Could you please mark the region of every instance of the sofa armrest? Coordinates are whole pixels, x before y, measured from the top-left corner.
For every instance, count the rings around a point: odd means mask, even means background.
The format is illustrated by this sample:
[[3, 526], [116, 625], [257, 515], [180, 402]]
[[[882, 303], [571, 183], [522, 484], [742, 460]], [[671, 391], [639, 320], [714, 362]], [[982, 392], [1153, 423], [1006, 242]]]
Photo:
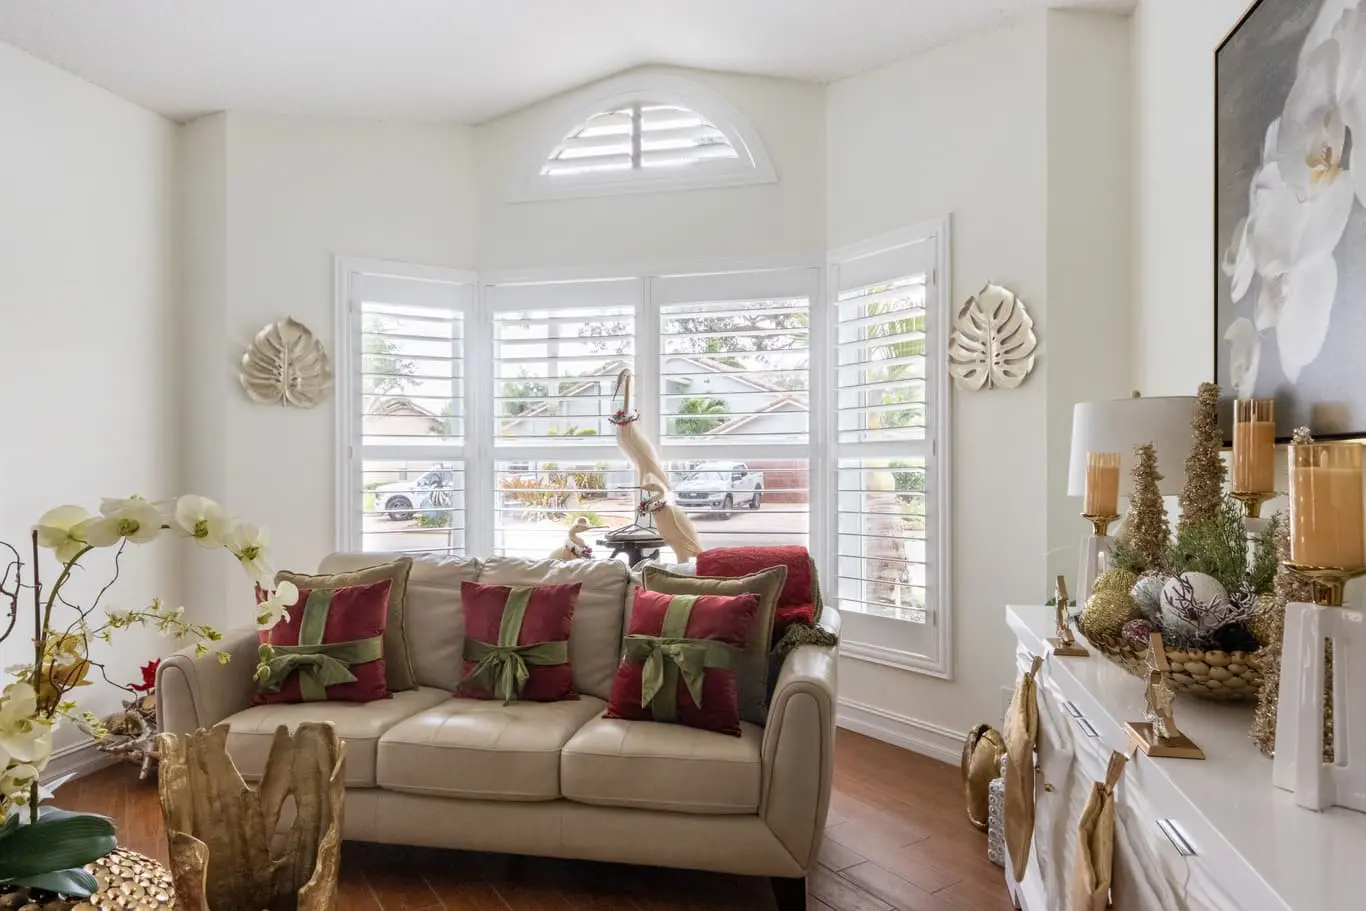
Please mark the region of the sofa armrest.
[[[780, 672], [771, 702], [762, 748], [763, 787], [759, 815], [803, 869], [809, 869], [815, 861], [828, 810], [833, 772], [837, 689], [837, 649], [808, 646], [799, 647], [788, 655]], [[841, 621], [837, 612], [827, 606], [822, 612], [821, 626], [837, 634]]]
[[222, 663], [215, 650], [196, 658], [193, 647], [189, 647], [163, 659], [157, 670], [156, 683], [157, 714], [161, 732], [182, 734], [213, 726], [227, 717], [252, 705], [255, 688], [253, 677], [256, 668], [259, 642], [256, 630], [239, 629], [226, 632], [215, 648], [230, 655], [228, 663]]

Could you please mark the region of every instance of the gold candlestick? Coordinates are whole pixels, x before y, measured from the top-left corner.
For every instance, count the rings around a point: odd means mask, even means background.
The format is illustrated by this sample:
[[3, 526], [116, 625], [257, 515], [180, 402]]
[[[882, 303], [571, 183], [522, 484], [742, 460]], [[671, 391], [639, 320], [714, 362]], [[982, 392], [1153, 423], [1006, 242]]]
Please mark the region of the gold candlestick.
[[1311, 583], [1314, 604], [1327, 607], [1340, 607], [1344, 605], [1345, 586], [1351, 579], [1366, 575], [1366, 566], [1342, 568], [1318, 567], [1287, 561], [1285, 566], [1293, 574]]
[[1072, 632], [1067, 610], [1069, 603], [1068, 593], [1064, 576], [1058, 575], [1055, 595], [1055, 618], [1056, 636], [1045, 641], [1051, 646], [1054, 654], [1063, 657], [1089, 657], [1089, 651], [1078, 644]]
[[1093, 515], [1083, 513], [1082, 517], [1092, 523], [1093, 527], [1093, 533], [1098, 537], [1107, 537], [1111, 525], [1120, 518], [1117, 514]]
[[1125, 723], [1131, 744], [1153, 758], [1177, 758], [1203, 760], [1205, 756], [1202, 750], [1177, 728], [1172, 707], [1175, 697], [1166, 679], [1170, 669], [1160, 632], [1152, 632], [1150, 638], [1148, 681], [1145, 692], [1145, 721]]
[[1278, 496], [1275, 491], [1261, 492], [1235, 491], [1230, 491], [1230, 496], [1239, 502], [1243, 508], [1244, 517], [1250, 519], [1257, 519], [1261, 517], [1261, 508], [1264, 503]]

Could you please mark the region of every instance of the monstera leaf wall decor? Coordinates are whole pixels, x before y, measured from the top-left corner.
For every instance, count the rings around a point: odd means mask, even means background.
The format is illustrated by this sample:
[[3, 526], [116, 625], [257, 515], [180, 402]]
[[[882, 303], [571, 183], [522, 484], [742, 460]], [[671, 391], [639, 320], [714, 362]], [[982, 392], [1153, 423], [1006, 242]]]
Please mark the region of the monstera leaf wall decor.
[[313, 407], [323, 398], [331, 387], [333, 375], [330, 360], [322, 344], [305, 325], [290, 317], [265, 326], [258, 332], [242, 357], [240, 381], [248, 396], [258, 403]]
[[950, 372], [958, 388], [969, 391], [985, 388], [1015, 388], [1023, 382], [1034, 366], [1037, 343], [1032, 320], [1023, 301], [1007, 288], [989, 283], [977, 295], [968, 299], [956, 313], [949, 345]]

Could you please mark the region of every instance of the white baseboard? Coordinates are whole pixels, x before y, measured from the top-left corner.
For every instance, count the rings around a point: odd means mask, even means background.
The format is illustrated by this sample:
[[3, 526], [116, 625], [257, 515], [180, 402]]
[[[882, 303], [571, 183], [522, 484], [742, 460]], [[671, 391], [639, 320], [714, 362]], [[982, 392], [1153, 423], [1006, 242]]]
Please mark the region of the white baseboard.
[[837, 708], [837, 723], [840, 727], [955, 765], [960, 762], [965, 734], [937, 725], [866, 704], [840, 699]]
[[66, 776], [81, 777], [115, 762], [114, 758], [98, 750], [94, 742], [83, 742], [69, 745], [54, 752], [41, 777], [42, 782], [46, 782]]

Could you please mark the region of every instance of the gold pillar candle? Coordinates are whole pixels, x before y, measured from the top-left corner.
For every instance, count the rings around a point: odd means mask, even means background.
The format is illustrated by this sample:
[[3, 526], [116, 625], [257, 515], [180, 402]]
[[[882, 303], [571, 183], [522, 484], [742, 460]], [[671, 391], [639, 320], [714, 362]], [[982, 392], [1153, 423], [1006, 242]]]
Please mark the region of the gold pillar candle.
[[1118, 515], [1118, 506], [1120, 471], [1120, 453], [1088, 452], [1087, 457], [1085, 494], [1083, 515], [1100, 517]]
[[1366, 524], [1363, 520], [1363, 447], [1356, 443], [1313, 443], [1290, 445], [1290, 562], [1298, 566], [1321, 568], [1354, 568], [1366, 565]]
[[1269, 493], [1275, 490], [1275, 420], [1274, 399], [1238, 399], [1234, 404], [1232, 491], [1247, 493]]

